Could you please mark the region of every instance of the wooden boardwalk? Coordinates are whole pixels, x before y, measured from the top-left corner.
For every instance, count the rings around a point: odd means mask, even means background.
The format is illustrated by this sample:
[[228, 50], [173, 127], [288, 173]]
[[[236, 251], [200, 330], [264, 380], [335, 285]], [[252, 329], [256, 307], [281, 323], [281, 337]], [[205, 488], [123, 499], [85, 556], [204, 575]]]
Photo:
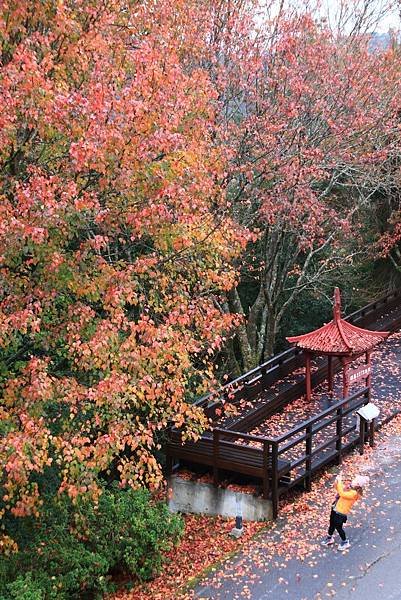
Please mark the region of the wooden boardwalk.
[[[208, 396], [199, 400], [199, 404], [213, 422], [212, 429], [204, 433], [199, 441], [182, 444], [179, 430], [171, 429], [166, 447], [167, 467], [170, 472], [176, 460], [194, 465], [204, 465], [213, 471], [214, 481], [217, 486], [221, 476], [227, 472], [259, 478], [262, 483], [263, 496], [272, 500], [274, 517], [277, 517], [279, 496], [292, 487], [302, 485], [309, 489], [313, 473], [332, 462], [341, 462], [342, 455], [360, 443], [360, 433], [356, 426], [355, 411], [369, 401], [369, 391], [366, 387], [338, 402], [320, 393], [321, 402], [314, 407], [315, 414], [308, 419], [302, 419], [295, 425], [283, 417], [304, 396], [305, 388], [302, 353], [292, 348], [224, 387], [219, 398]], [[397, 291], [350, 315], [347, 319], [359, 326], [374, 329], [397, 331], [401, 326], [401, 292]], [[318, 392], [319, 386], [327, 377], [327, 366], [323, 360], [316, 360], [312, 380], [313, 388]], [[237, 409], [237, 414], [219, 419], [217, 415], [222, 397]], [[268, 426], [276, 419], [284, 426], [272, 436]], [[341, 365], [337, 362], [334, 367], [337, 372]]]

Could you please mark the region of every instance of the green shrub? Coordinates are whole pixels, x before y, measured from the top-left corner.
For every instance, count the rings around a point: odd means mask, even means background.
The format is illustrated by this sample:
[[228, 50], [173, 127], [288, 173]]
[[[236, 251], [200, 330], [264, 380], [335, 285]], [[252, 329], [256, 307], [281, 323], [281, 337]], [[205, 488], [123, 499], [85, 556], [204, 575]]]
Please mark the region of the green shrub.
[[23, 575], [18, 577], [13, 583], [6, 585], [9, 592], [9, 597], [15, 600], [44, 600], [45, 597], [43, 591], [40, 586], [40, 584], [32, 579], [32, 572], [28, 572]]
[[87, 511], [83, 518], [81, 526], [82, 534], [87, 530], [90, 545], [98, 550], [101, 555], [107, 557], [111, 564], [118, 565], [125, 571], [135, 575], [142, 580], [148, 579], [161, 568], [163, 560], [163, 553], [167, 552], [172, 546], [172, 540], [177, 540], [182, 530], [182, 523], [180, 519], [173, 516], [169, 513], [166, 505], [162, 503], [151, 505], [149, 494], [145, 489], [138, 491], [113, 494], [109, 493], [101, 495], [98, 511], [92, 510]]
[[17, 554], [2, 559], [0, 569], [0, 600], [61, 600], [101, 597], [110, 587], [112, 575], [127, 574], [140, 580], [149, 579], [161, 569], [164, 555], [177, 541], [182, 532], [182, 522], [180, 518], [169, 513], [166, 504], [153, 502], [147, 490], [104, 490], [97, 507], [87, 501], [75, 507], [66, 499], [49, 501], [44, 505], [41, 519], [32, 518], [16, 519], [8, 522], [8, 532], [17, 542], [20, 549]]

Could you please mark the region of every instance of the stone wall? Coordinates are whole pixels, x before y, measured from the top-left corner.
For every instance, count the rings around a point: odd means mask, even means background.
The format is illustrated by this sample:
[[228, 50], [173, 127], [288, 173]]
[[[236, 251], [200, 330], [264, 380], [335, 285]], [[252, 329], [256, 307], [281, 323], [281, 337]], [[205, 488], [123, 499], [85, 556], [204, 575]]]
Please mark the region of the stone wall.
[[253, 495], [241, 492], [235, 492], [227, 489], [217, 488], [210, 484], [183, 480], [174, 474], [169, 480], [170, 495], [169, 508], [171, 512], [176, 512], [213, 515], [218, 515], [226, 517], [235, 517], [238, 515], [242, 516], [245, 521], [260, 521], [272, 519], [272, 505], [270, 501]]

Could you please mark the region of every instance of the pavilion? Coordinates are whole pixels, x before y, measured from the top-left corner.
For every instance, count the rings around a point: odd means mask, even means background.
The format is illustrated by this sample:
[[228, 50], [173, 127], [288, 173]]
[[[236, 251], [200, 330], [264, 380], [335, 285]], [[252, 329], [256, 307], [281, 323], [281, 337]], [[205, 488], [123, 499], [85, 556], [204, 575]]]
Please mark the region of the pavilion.
[[[288, 342], [293, 343], [298, 347], [302, 349], [305, 356], [306, 375], [306, 394], [307, 400], [311, 400], [311, 360], [313, 356], [321, 355], [328, 357], [328, 391], [333, 392], [333, 357], [337, 357], [341, 362], [343, 370], [343, 399], [348, 396], [349, 386], [363, 377], [366, 381], [366, 387], [370, 388], [371, 374], [371, 353], [373, 348], [389, 336], [391, 332], [373, 331], [358, 327], [341, 318], [341, 300], [339, 288], [334, 289], [333, 320], [316, 330], [302, 335], [286, 338]], [[365, 365], [349, 370], [350, 363], [365, 354]]]

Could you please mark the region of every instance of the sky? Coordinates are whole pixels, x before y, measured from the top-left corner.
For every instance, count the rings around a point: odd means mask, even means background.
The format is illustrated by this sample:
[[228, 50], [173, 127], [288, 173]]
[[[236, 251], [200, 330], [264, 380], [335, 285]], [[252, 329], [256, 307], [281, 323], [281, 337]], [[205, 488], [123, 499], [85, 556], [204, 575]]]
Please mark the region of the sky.
[[[392, 6], [388, 7], [391, 3], [387, 0], [371, 0], [370, 11], [372, 15], [372, 26], [374, 23], [374, 31], [381, 33], [387, 32], [391, 29], [396, 29], [397, 31], [400, 27], [400, 18], [401, 4], [400, 0], [391, 2]], [[324, 9], [332, 18], [339, 14], [339, 8], [341, 0], [323, 0]], [[366, 0], [359, 0], [358, 4], [362, 7]], [[353, 2], [349, 0], [349, 5], [353, 5]]]
[[[387, 32], [391, 29], [400, 30], [401, 26], [400, 13], [401, 15], [401, 0], [285, 0], [284, 3], [286, 7], [292, 6], [299, 7], [306, 5], [310, 7], [319, 5], [322, 16], [328, 15], [330, 24], [333, 26], [338, 19], [341, 13], [341, 6], [347, 5], [346, 11], [342, 11], [342, 18], [343, 24], [342, 31], [351, 31], [358, 13], [367, 3], [368, 7], [369, 21], [368, 31], [372, 32], [383, 33]], [[262, 0], [261, 5], [269, 6], [268, 12], [272, 15], [277, 12], [282, 0], [265, 0], [265, 4]]]

